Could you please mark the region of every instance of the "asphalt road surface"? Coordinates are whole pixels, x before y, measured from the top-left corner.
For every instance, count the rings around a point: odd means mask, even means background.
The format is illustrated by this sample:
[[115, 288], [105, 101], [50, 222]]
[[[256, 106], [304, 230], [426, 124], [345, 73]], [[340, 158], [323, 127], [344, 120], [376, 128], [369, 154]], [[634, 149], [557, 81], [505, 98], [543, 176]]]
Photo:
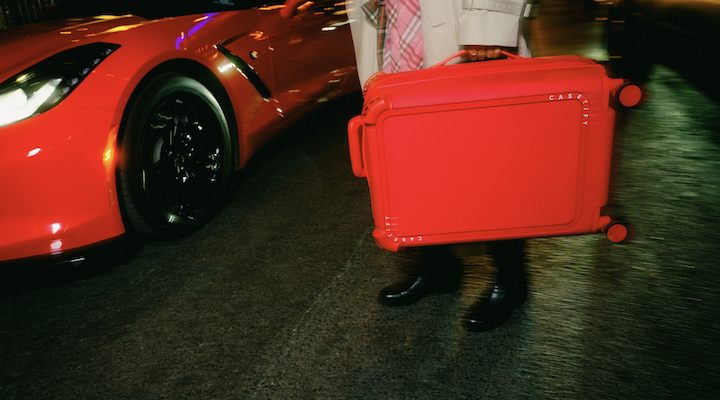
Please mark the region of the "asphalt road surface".
[[[633, 242], [614, 246], [602, 234], [528, 240], [529, 301], [501, 329], [479, 334], [465, 333], [457, 319], [493, 275], [493, 266], [486, 256], [466, 257], [464, 286], [459, 293], [429, 297], [412, 306], [388, 309], [377, 304], [376, 293], [398, 276], [398, 256], [378, 248], [373, 242], [367, 183], [351, 174], [344, 125], [361, 107], [356, 96], [323, 107], [265, 150], [244, 175], [229, 205], [218, 218], [196, 234], [178, 241], [146, 243], [124, 261], [95, 266], [88, 270], [39, 270], [17, 276], [3, 272], [0, 297], [0, 399], [662, 399], [720, 399], [720, 360], [718, 312], [720, 305], [720, 210], [720, 105], [670, 69], [657, 65], [649, 79], [647, 104], [619, 115], [611, 203], [612, 215], [622, 215], [635, 229]], [[577, 54], [603, 59], [601, 27], [577, 1], [548, 1], [533, 27], [536, 55]]]

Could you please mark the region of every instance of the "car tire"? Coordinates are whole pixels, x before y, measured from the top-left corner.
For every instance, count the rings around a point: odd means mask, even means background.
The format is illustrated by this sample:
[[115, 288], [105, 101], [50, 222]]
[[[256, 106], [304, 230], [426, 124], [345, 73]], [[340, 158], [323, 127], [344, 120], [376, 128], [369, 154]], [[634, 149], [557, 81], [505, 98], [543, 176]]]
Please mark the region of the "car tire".
[[177, 238], [196, 231], [216, 215], [225, 203], [229, 190], [233, 168], [230, 130], [227, 119], [220, 104], [211, 91], [198, 81], [187, 76], [175, 74], [164, 74], [154, 79], [142, 89], [129, 108], [119, 137], [120, 161], [118, 165], [118, 187], [122, 213], [127, 228], [144, 236], [159, 238]]

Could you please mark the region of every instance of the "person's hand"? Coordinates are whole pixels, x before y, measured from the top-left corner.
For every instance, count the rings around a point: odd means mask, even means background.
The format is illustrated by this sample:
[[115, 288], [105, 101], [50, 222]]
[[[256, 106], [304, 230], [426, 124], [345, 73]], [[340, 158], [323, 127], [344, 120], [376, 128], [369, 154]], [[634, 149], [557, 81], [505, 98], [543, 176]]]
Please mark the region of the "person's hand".
[[498, 58], [501, 53], [501, 46], [469, 45], [465, 46], [468, 51], [469, 60], [474, 61], [478, 61], [486, 59], [493, 59]]

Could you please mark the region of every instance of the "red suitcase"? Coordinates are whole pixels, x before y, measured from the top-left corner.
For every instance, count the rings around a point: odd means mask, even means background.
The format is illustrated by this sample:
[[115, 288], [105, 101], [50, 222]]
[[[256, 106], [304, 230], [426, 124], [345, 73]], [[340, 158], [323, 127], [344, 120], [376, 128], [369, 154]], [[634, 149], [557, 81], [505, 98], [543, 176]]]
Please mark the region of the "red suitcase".
[[638, 104], [641, 93], [638, 87], [607, 76], [604, 67], [591, 60], [575, 56], [525, 59], [517, 58], [443, 66], [424, 70], [376, 76], [367, 81], [363, 114], [352, 119], [348, 127], [350, 154], [354, 175], [368, 179], [374, 223], [373, 235], [380, 247], [393, 251], [405, 247], [604, 232], [615, 242], [625, 240], [627, 228], [600, 214], [607, 201], [615, 114], [610, 105], [611, 96], [627, 107]]

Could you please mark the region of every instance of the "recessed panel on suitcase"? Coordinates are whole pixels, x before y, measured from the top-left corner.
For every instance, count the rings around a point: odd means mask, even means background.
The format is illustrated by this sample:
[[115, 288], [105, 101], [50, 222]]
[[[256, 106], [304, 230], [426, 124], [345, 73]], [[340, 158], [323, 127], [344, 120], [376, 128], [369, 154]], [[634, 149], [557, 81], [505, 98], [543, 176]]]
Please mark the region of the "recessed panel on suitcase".
[[[388, 214], [392, 216], [393, 234], [400, 236], [426, 236], [430, 234], [455, 233], [483, 230], [566, 224], [576, 217], [579, 157], [581, 133], [581, 106], [576, 101], [471, 108], [389, 116], [382, 121], [382, 143], [387, 181]], [[535, 123], [554, 127], [545, 134], [527, 130]]]

